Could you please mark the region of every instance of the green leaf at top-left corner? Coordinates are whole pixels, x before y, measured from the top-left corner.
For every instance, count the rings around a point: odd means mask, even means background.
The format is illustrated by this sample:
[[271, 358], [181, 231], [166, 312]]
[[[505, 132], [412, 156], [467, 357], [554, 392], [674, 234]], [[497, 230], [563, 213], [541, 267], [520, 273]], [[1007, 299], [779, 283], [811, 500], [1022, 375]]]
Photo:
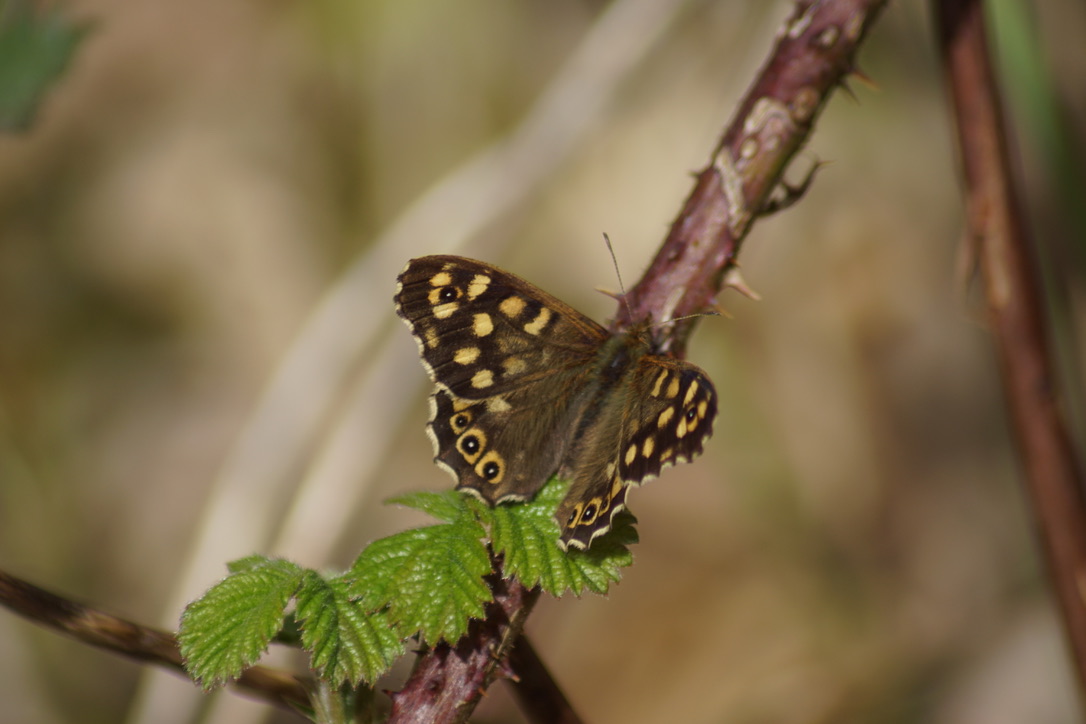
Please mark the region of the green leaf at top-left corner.
[[45, 95], [60, 80], [89, 29], [89, 24], [74, 22], [55, 9], [35, 9], [35, 3], [10, 1], [0, 4], [0, 130], [9, 131], [25, 130], [29, 128]]

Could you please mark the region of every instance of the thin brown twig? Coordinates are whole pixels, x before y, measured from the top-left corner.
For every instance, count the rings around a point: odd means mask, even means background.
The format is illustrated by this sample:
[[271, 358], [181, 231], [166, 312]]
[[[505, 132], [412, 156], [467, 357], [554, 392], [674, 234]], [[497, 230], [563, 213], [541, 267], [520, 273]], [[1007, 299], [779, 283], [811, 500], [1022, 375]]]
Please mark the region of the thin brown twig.
[[[176, 638], [172, 633], [132, 622], [62, 597], [34, 585], [0, 570], [0, 604], [34, 622], [67, 634], [84, 643], [143, 662], [155, 664], [187, 677]], [[287, 709], [308, 708], [309, 700], [306, 681], [296, 676], [256, 665], [245, 671], [233, 685], [240, 690]]]
[[1003, 387], [1042, 546], [1077, 669], [1080, 691], [1086, 695], [1086, 501], [1083, 496], [1083, 469], [1075, 451], [1060, 405], [1060, 389], [1050, 351], [1044, 304], [1034, 251], [1021, 210], [1022, 204], [1014, 182], [1014, 173], [1002, 118], [1000, 98], [987, 45], [982, 3], [978, 0], [942, 0], [935, 3], [941, 49], [953, 104], [965, 183], [969, 243], [973, 245], [986, 300], [990, 326], [998, 349]]
[[509, 655], [508, 661], [514, 683], [514, 694], [523, 712], [532, 724], [581, 724], [582, 721], [549, 672], [527, 637], [520, 636]]

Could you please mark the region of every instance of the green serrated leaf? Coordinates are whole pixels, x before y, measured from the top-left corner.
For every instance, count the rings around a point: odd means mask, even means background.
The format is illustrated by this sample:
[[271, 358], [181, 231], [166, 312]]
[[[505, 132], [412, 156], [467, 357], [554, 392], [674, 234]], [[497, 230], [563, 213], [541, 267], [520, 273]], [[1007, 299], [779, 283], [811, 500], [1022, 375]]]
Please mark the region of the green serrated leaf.
[[293, 564], [289, 562], [259, 554], [254, 554], [249, 556], [231, 561], [226, 564], [228, 572], [232, 574], [258, 570], [280, 563]]
[[404, 652], [404, 643], [393, 627], [386, 612], [379, 611], [368, 614], [350, 598], [348, 581], [341, 578], [326, 579], [313, 571], [307, 571], [303, 582], [297, 594], [295, 615], [302, 629], [301, 639], [303, 648], [311, 654], [311, 666], [320, 678], [338, 685], [345, 682], [353, 684], [361, 680], [372, 683]]
[[183, 659], [190, 675], [208, 689], [221, 685], [237, 677], [247, 667], [253, 664], [266, 649], [271, 639], [280, 629], [287, 604], [301, 583], [305, 571], [294, 563], [279, 559], [264, 559], [258, 562], [258, 557], [250, 557], [231, 564], [242, 568], [214, 586], [201, 597], [188, 605], [182, 615], [178, 637]]
[[483, 516], [488, 519], [493, 548], [503, 555], [505, 571], [530, 587], [538, 585], [551, 595], [560, 596], [568, 590], [579, 596], [587, 589], [597, 593], [606, 593], [611, 583], [621, 579], [621, 568], [632, 565], [632, 555], [626, 546], [638, 541], [633, 516], [624, 511], [616, 516], [612, 530], [594, 541], [588, 551], [563, 552], [558, 546], [559, 528], [553, 517], [556, 508], [566, 493], [567, 484], [552, 479], [529, 504], [499, 505]]
[[388, 499], [384, 503], [399, 505], [419, 510], [437, 519], [451, 523], [462, 519], [470, 513], [467, 496], [455, 490], [447, 490], [442, 492], [424, 491], [410, 493]]
[[621, 569], [632, 565], [634, 557], [627, 546], [637, 543], [639, 539], [635, 526], [636, 517], [624, 509], [616, 515], [612, 522], [613, 527], [609, 532], [593, 541], [589, 549], [585, 551], [572, 550], [566, 555], [572, 570], [576, 572], [571, 577], [577, 579], [578, 585], [569, 586], [575, 595], [580, 595], [586, 587], [597, 594], [606, 594], [612, 582], [618, 582], [621, 578]]
[[364, 610], [375, 611], [385, 609], [402, 637], [419, 632], [423, 640], [431, 645], [443, 639], [454, 644], [465, 633], [470, 619], [483, 617], [483, 605], [492, 599], [492, 594], [482, 577], [491, 572], [489, 554], [481, 539], [485, 532], [476, 522], [462, 519], [456, 522], [408, 530], [373, 542], [357, 559], [350, 573], [350, 595], [359, 600]]

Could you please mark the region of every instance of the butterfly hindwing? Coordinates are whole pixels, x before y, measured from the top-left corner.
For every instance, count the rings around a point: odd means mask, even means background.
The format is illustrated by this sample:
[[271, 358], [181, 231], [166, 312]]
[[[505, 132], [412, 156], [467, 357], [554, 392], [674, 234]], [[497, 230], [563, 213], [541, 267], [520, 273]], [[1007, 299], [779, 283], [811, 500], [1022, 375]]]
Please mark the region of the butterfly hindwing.
[[431, 397], [431, 417], [428, 428], [434, 448], [435, 462], [454, 477], [458, 487], [490, 503], [529, 500], [558, 467], [565, 452], [568, 438], [555, 432], [571, 428], [580, 409], [569, 401], [564, 404], [548, 401], [546, 405], [521, 400], [519, 392], [508, 393], [506, 397], [477, 400], [458, 398], [440, 386]]

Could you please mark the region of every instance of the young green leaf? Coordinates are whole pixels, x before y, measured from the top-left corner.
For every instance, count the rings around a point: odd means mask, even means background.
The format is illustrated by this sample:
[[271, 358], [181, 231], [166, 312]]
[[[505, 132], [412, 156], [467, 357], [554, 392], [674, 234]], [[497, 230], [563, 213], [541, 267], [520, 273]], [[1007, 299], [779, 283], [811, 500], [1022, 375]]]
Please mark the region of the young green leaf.
[[181, 652], [190, 675], [208, 689], [230, 681], [255, 662], [281, 627], [285, 609], [301, 582], [306, 571], [290, 561], [253, 556], [233, 563], [235, 572], [210, 589], [204, 596], [189, 604], [182, 615], [179, 634]]
[[598, 594], [606, 594], [611, 582], [618, 582], [621, 578], [621, 569], [632, 565], [634, 558], [628, 547], [638, 542], [639, 538], [634, 525], [637, 521], [636, 517], [625, 509], [616, 515], [612, 522], [612, 530], [595, 540], [587, 551], [570, 551], [567, 556], [571, 569], [571, 577], [576, 583], [569, 586], [577, 596], [586, 588]]
[[462, 519], [456, 522], [408, 530], [376, 541], [366, 548], [356, 561], [349, 575], [352, 580], [349, 593], [368, 611], [387, 609], [388, 616], [403, 637], [419, 632], [425, 642], [433, 644], [443, 639], [454, 644], [466, 631], [469, 619], [483, 617], [483, 605], [492, 599], [492, 594], [482, 577], [491, 572], [489, 554], [481, 540], [485, 531], [473, 520]]
[[307, 571], [297, 596], [295, 616], [302, 628], [302, 647], [311, 654], [310, 667], [323, 679], [337, 685], [344, 682], [355, 683], [361, 680], [372, 683], [404, 652], [403, 640], [397, 634], [384, 611], [366, 614], [358, 604], [350, 600], [347, 581], [341, 578], [326, 579], [313, 571]]
[[532, 501], [526, 504], [480, 509], [478, 513], [489, 525], [493, 549], [504, 556], [504, 570], [529, 587], [538, 585], [551, 595], [560, 596], [568, 589], [578, 596], [587, 588], [597, 593], [606, 593], [611, 582], [620, 580], [620, 569], [632, 564], [632, 555], [626, 546], [638, 541], [632, 524], [636, 519], [625, 511], [616, 516], [612, 530], [594, 541], [588, 550], [563, 552], [558, 546], [559, 528], [553, 517], [557, 506], [564, 496], [567, 485], [552, 479]]
[[464, 518], [470, 514], [467, 497], [461, 492], [454, 490], [446, 490], [441, 492], [423, 491], [410, 493], [388, 499], [386, 503], [399, 505], [419, 510], [439, 520], [451, 523]]
[[263, 569], [267, 569], [271, 566], [282, 565], [282, 566], [298, 568], [294, 563], [285, 560], [272, 558], [258, 554], [253, 554], [246, 557], [227, 562], [226, 566], [229, 573], [233, 574], [258, 571]]

